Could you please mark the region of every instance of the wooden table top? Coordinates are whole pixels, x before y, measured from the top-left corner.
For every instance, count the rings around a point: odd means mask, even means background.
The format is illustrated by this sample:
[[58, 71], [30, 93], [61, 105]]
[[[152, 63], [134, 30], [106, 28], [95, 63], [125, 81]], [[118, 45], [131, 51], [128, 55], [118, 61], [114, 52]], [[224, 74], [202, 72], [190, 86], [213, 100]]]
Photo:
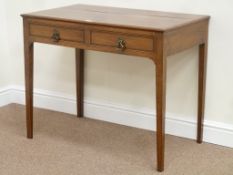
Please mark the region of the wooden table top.
[[32, 13], [25, 14], [21, 15], [24, 16], [49, 19], [65, 21], [74, 22], [89, 23], [103, 25], [123, 27], [130, 28], [134, 28], [148, 30], [162, 31], [166, 31], [170, 30], [193, 23], [203, 20], [209, 19], [209, 16], [203, 15], [199, 15], [185, 14], [165, 12], [154, 11], [133, 9], [102, 6], [86, 5], [80, 4], [75, 5], [36, 12]]

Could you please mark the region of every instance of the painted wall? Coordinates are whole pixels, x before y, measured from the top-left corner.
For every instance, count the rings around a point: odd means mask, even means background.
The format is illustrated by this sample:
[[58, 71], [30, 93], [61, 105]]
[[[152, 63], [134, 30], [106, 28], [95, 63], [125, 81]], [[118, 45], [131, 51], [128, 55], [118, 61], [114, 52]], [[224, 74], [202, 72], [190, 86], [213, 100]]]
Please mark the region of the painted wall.
[[3, 87], [4, 87], [11, 83], [12, 78], [10, 74], [9, 75], [11, 64], [11, 59], [9, 59], [8, 40], [6, 35], [7, 33], [6, 15], [5, 6], [5, 1], [0, 0], [0, 24], [1, 22], [0, 31], [0, 90], [2, 86]]
[[[10, 50], [7, 60], [1, 50], [1, 71], [4, 70], [4, 64], [8, 65], [8, 60], [11, 60], [11, 64], [7, 69], [13, 70], [13, 83], [17, 85], [24, 85], [24, 80], [22, 26], [22, 20], [19, 15], [22, 13], [77, 3], [83, 3], [145, 9], [181, 12], [207, 14], [211, 15], [209, 42], [209, 55], [207, 77], [206, 112], [206, 119], [233, 125], [233, 71], [232, 67], [233, 63], [231, 52], [233, 48], [233, 20], [229, 20], [233, 15], [232, 7], [233, 2], [229, 0], [224, 0], [220, 1], [216, 0], [211, 1], [205, 0], [178, 0], [175, 2], [172, 0], [134, 0], [132, 4], [132, 0], [69, 0], [71, 1], [59, 0], [56, 1], [48, 0], [35, 1], [31, 0], [24, 1], [6, 0], [4, 6], [0, 5], [0, 19], [6, 21], [7, 32], [2, 36], [6, 41], [1, 41], [1, 45], [8, 46]], [[105, 53], [88, 51], [86, 54], [85, 77], [85, 98], [101, 102], [115, 104], [139, 111], [145, 111], [153, 113], [155, 105], [155, 94], [154, 90], [155, 86], [155, 67], [149, 60], [128, 56], [122, 56]], [[167, 111], [176, 115], [194, 119], [196, 115], [197, 101], [197, 48], [196, 47], [168, 58], [167, 101]], [[35, 51], [35, 87], [41, 89], [60, 92], [68, 94], [75, 94], [74, 65], [74, 49], [50, 46], [40, 44], [36, 44]], [[8, 81], [8, 77], [1, 76], [0, 85]]]

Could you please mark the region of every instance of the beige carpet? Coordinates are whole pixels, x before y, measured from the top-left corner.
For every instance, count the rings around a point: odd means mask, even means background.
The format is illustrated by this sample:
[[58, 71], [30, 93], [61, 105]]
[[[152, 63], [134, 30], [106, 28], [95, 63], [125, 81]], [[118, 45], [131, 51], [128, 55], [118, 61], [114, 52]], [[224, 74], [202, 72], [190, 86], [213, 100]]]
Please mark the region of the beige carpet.
[[165, 173], [157, 173], [155, 170], [156, 166], [155, 161], [155, 134], [152, 132], [108, 123], [84, 118], [80, 120], [74, 116], [62, 113], [39, 109], [35, 110], [34, 140], [30, 140], [25, 138], [25, 115], [24, 106], [12, 104], [7, 106], [0, 108], [0, 174], [3, 175], [154, 175], [158, 174], [171, 175], [233, 175], [233, 149], [223, 147], [205, 143], [200, 145], [191, 140], [170, 136], [166, 136], [166, 146]]

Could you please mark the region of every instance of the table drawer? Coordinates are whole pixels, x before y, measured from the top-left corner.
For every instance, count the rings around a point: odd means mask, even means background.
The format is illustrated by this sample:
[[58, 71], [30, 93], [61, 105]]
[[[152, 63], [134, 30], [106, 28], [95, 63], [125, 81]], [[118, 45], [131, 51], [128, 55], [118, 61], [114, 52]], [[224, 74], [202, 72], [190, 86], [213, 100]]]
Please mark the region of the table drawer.
[[62, 27], [54, 25], [37, 24], [32, 23], [31, 25], [30, 23], [30, 35], [33, 36], [41, 37], [50, 39], [54, 42], [64, 41], [79, 42], [84, 42], [84, 30], [82, 29], [66, 27]]
[[154, 49], [154, 40], [152, 36], [146, 36], [138, 34], [126, 34], [118, 32], [102, 31], [97, 31], [93, 30], [92, 32], [91, 30], [91, 38], [90, 43], [93, 45], [105, 46], [110, 47], [115, 47], [117, 51], [118, 50], [122, 51], [127, 50], [147, 51], [153, 51]]

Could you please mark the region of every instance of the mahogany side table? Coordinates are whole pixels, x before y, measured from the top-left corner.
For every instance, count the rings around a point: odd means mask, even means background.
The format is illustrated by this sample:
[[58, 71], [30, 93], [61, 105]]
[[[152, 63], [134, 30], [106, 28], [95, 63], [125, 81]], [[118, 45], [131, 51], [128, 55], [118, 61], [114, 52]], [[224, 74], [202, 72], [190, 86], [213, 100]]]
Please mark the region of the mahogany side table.
[[23, 14], [24, 40], [26, 92], [26, 104], [27, 138], [33, 138], [33, 46], [35, 42], [72, 47], [76, 49], [76, 70], [77, 92], [77, 117], [83, 117], [84, 65], [84, 49], [130, 55], [142, 56], [142, 59], [149, 58], [156, 66], [155, 74], [156, 78], [156, 99], [157, 151], [157, 171], [164, 171], [165, 110], [166, 100], [166, 57], [197, 45], [199, 46], [198, 94], [197, 134], [197, 142], [202, 144], [205, 94], [206, 68], [207, 54], [208, 34], [209, 16], [172, 13], [109, 7], [85, 5], [79, 4], [70, 6], [31, 13], [27, 14]]

